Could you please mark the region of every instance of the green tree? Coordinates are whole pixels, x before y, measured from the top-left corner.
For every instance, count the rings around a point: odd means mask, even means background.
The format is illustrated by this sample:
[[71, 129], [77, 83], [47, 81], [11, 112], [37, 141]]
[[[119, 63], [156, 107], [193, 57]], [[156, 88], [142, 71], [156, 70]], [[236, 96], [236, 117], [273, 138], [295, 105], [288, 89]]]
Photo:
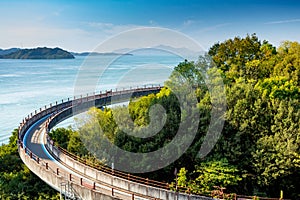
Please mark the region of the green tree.
[[50, 132], [49, 131], [49, 135], [56, 143], [60, 144], [58, 145], [62, 147], [62, 148], [67, 149], [69, 141], [70, 141], [71, 136], [74, 131], [72, 131], [71, 127], [67, 127], [69, 128], [59, 128], [55, 129]]
[[18, 131], [16, 128], [9, 139], [9, 143], [4, 145], [0, 146], [0, 198], [10, 200], [22, 200], [35, 199], [33, 200], [42, 199], [47, 199], [52, 200], [59, 199], [59, 194], [55, 190], [50, 187], [28, 169], [25, 164], [23, 164], [18, 154], [17, 141]]
[[285, 191], [288, 197], [299, 198], [299, 194], [296, 189], [300, 187], [299, 181], [300, 179], [300, 153], [299, 149], [300, 145], [300, 128], [299, 124], [300, 108], [299, 100], [281, 101], [277, 99], [271, 101], [270, 107], [274, 114], [272, 117], [273, 119], [270, 125], [271, 129], [269, 134], [264, 135], [257, 140], [257, 147], [255, 151], [253, 151], [254, 164], [256, 172], [257, 179], [260, 186], [261, 190], [265, 190], [268, 194], [273, 194], [281, 190]]
[[[193, 192], [209, 194], [214, 186], [227, 187], [228, 191], [251, 195], [262, 195], [272, 197], [278, 197], [279, 191], [284, 190], [285, 198], [299, 199], [299, 141], [300, 136], [299, 103], [300, 92], [299, 71], [300, 62], [299, 58], [300, 46], [298, 42], [285, 42], [277, 49], [267, 41], [261, 42], [254, 33], [243, 38], [236, 37], [214, 45], [210, 48], [208, 55], [200, 56], [197, 62], [184, 61], [176, 66], [165, 86], [158, 94], [131, 100], [128, 107], [120, 107], [112, 109], [90, 109], [88, 118], [79, 129], [79, 135], [90, 145], [92, 150], [98, 150], [105, 154], [114, 155], [115, 152], [106, 152], [101, 150], [110, 149], [102, 141], [105, 137], [113, 144], [127, 151], [146, 153], [162, 148], [173, 140], [181, 123], [185, 120], [192, 123], [198, 123], [197, 133], [193, 142], [184, 154], [176, 161], [165, 168], [152, 173], [140, 174], [142, 176], [170, 182], [174, 180], [174, 167], [179, 168], [178, 185], [190, 188]], [[223, 119], [225, 122], [220, 139], [204, 160], [197, 157], [199, 150], [203, 144], [209, 126], [219, 125]], [[151, 106], [160, 105], [166, 110], [166, 118], [164, 126], [155, 136], [147, 138], [134, 137], [142, 130], [146, 135], [147, 127], [153, 120], [164, 121], [157, 115], [151, 116]], [[164, 155], [169, 156], [179, 151], [180, 146], [188, 137], [193, 128], [189, 127], [188, 131], [174, 147]], [[77, 134], [70, 134], [76, 137], [61, 137], [62, 141], [67, 139], [66, 144], [74, 146], [74, 151], [80, 151]], [[223, 94], [225, 88], [227, 107], [226, 113], [219, 116], [211, 121], [211, 110], [216, 109], [220, 113], [224, 113]], [[135, 167], [142, 167], [147, 169], [146, 158], [130, 163]], [[196, 97], [196, 107], [189, 108], [186, 102]], [[128, 135], [126, 130], [135, 127], [132, 135]], [[178, 95], [182, 95], [184, 103], [180, 104], [178, 100]], [[218, 73], [224, 78], [225, 86], [219, 86], [222, 81]], [[161, 124], [155, 121], [155, 128], [159, 128]], [[126, 162], [129, 158], [123, 157], [118, 159]], [[212, 86], [215, 89], [212, 94]]]
[[210, 48], [208, 53], [212, 58], [217, 67], [221, 69], [225, 76], [225, 82], [232, 82], [236, 79], [240, 77], [244, 77], [246, 79], [254, 79], [261, 78], [262, 75], [267, 76], [270, 72], [269, 68], [273, 66], [262, 64], [265, 58], [271, 57], [277, 53], [274, 47], [266, 41], [263, 41], [263, 45], [255, 34], [248, 35], [244, 38], [236, 37], [232, 39], [227, 40], [221, 43], [217, 43]]
[[278, 62], [275, 66], [273, 75], [278, 76], [284, 76], [290, 80], [297, 84], [297, 86], [300, 86], [300, 60], [299, 56], [300, 52], [300, 44], [297, 42], [284, 41], [278, 49]]
[[201, 162], [189, 176], [194, 178], [188, 181], [187, 175], [187, 171], [185, 168], [181, 168], [178, 174], [178, 186], [190, 188], [189, 189], [192, 193], [210, 195], [212, 190], [214, 190], [216, 185], [222, 188], [229, 188], [226, 190], [231, 191], [232, 187], [238, 184], [242, 179], [238, 173], [238, 169], [234, 166], [229, 164], [226, 159], [214, 160]]

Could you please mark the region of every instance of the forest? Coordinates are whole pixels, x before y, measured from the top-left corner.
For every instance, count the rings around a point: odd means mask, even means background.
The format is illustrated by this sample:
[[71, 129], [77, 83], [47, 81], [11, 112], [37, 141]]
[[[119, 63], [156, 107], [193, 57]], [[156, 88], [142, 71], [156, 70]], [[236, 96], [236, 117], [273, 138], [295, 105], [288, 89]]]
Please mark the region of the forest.
[[[243, 38], [237, 37], [214, 44], [207, 53], [194, 62], [186, 60], [175, 67], [169, 79], [165, 83], [165, 87], [158, 93], [131, 100], [128, 105], [102, 109], [93, 108], [88, 111], [88, 118], [84, 121], [80, 121], [81, 126], [75, 130], [71, 128], [59, 128], [51, 131], [50, 135], [57, 144], [71, 152], [88, 159], [96, 160], [90, 150], [96, 150], [98, 161], [104, 164], [109, 158], [119, 154], [115, 151], [110, 151], [105, 141], [105, 137], [112, 144], [127, 152], [145, 153], [152, 152], [165, 146], [172, 142], [181, 126], [182, 121], [196, 122], [198, 126], [189, 129], [179, 140], [183, 143], [191, 138], [190, 132], [196, 132], [191, 144], [176, 161], [161, 169], [146, 173], [140, 173], [136, 175], [170, 183], [173, 190], [211, 196], [216, 187], [224, 187], [227, 194], [232, 193], [255, 196], [279, 198], [282, 190], [284, 199], [300, 199], [300, 175], [300, 46], [298, 42], [285, 41], [277, 48], [265, 40], [261, 41], [254, 33]], [[9, 145], [1, 146], [0, 155], [1, 163], [7, 163], [1, 171], [0, 178], [0, 196], [11, 194], [18, 195], [22, 194], [31, 195], [30, 191], [41, 181], [29, 172], [18, 157], [14, 144], [16, 139], [14, 134]], [[224, 122], [220, 136], [207, 155], [203, 157], [198, 154], [207, 134], [214, 109], [219, 110], [221, 114], [219, 120]], [[226, 109], [222, 112], [221, 96], [212, 98], [210, 94], [210, 86], [220, 82], [220, 76], [223, 83], [222, 89], [226, 99]], [[185, 94], [185, 101], [196, 97], [196, 106], [184, 111], [186, 104], [178, 101], [178, 94]], [[156, 128], [162, 127], [160, 121], [165, 122], [162, 129], [155, 135], [148, 137], [141, 137], [140, 133], [147, 134], [149, 123]], [[147, 168], [148, 158], [127, 163], [134, 169]], [[153, 114], [149, 108], [154, 105], [161, 105], [166, 113], [162, 116]], [[181, 151], [182, 144], [174, 145], [171, 150], [165, 153], [166, 157]], [[56, 193], [46, 188], [44, 192], [40, 190], [42, 196], [49, 191], [47, 198], [55, 198]], [[125, 163], [129, 159], [126, 155], [118, 158], [119, 163]], [[126, 130], [132, 130], [132, 126], [137, 128], [129, 135]], [[188, 85], [192, 88], [195, 93], [189, 94]], [[209, 86], [206, 81], [207, 76], [211, 77]], [[27, 182], [33, 183], [26, 190]], [[8, 183], [14, 190], [7, 188]], [[179, 172], [175, 177], [174, 170]], [[129, 113], [131, 119], [125, 114]]]
[[[128, 107], [105, 108], [104, 110], [94, 108], [89, 111], [89, 119], [82, 124], [78, 131], [63, 129], [52, 131], [51, 136], [61, 145], [68, 150], [82, 156], [88, 156], [90, 151], [96, 150], [97, 158], [105, 160], [110, 159], [105, 155], [118, 156], [116, 163], [126, 163], [137, 169], [149, 167], [146, 157], [139, 160], [133, 160], [114, 151], [108, 151], [108, 147], [103, 138], [108, 138], [111, 143], [126, 151], [140, 153], [152, 152], [169, 144], [176, 135], [183, 118], [190, 120], [195, 120], [199, 123], [194, 140], [190, 146], [176, 161], [164, 168], [156, 171], [138, 175], [161, 181], [169, 182], [186, 192], [206, 195], [210, 195], [216, 186], [226, 188], [225, 192], [266, 197], [279, 197], [282, 190], [285, 198], [299, 199], [300, 177], [300, 103], [300, 44], [296, 42], [285, 41], [277, 48], [267, 41], [260, 41], [256, 35], [252, 34], [242, 38], [238, 37], [214, 44], [205, 56], [200, 56], [197, 62], [185, 61], [176, 66], [165, 86], [157, 95], [152, 94], [138, 99], [132, 99]], [[216, 73], [220, 74], [223, 80], [226, 99], [226, 112], [221, 116], [224, 123], [221, 135], [209, 154], [202, 158], [197, 155], [207, 132], [213, 107], [218, 106], [218, 102], [212, 103], [210, 92], [205, 81], [205, 73], [212, 77], [211, 83], [218, 82]], [[192, 84], [197, 100], [197, 106], [190, 109], [198, 109], [199, 115], [194, 115], [194, 111], [190, 112], [192, 116], [187, 116], [182, 110], [177, 94], [186, 90], [185, 83]], [[142, 132], [147, 135], [146, 127], [150, 124], [152, 119], [160, 127], [159, 121], [165, 121], [163, 128], [154, 136], [145, 138], [138, 136]], [[154, 105], [161, 105], [166, 111], [166, 117], [157, 116], [150, 120], [150, 113], [149, 108]], [[128, 111], [137, 131], [129, 135], [124, 130], [132, 130], [132, 124], [126, 115]], [[178, 144], [164, 156], [180, 151], [182, 145]], [[174, 169], [178, 167], [178, 177], [176, 182], [174, 174]], [[180, 140], [186, 140], [189, 135], [188, 131]]]

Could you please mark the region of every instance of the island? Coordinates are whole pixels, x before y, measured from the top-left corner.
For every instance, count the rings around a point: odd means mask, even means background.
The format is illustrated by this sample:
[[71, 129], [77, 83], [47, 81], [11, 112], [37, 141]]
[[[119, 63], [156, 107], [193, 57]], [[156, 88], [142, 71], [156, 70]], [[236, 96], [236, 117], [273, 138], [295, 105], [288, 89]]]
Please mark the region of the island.
[[11, 48], [9, 49], [0, 49], [0, 56], [9, 54], [17, 51], [21, 49], [19, 48]]
[[12, 51], [5, 54], [0, 55], [0, 59], [74, 59], [75, 57], [70, 53], [69, 52], [57, 47], [56, 48], [38, 47], [39, 48], [29, 49], [15, 49], [15, 51]]
[[108, 52], [101, 53], [97, 52], [87, 52], [77, 53], [73, 52], [71, 53], [75, 56], [124, 56], [124, 55], [128, 56], [132, 56], [134, 54], [128, 53], [124, 53]]

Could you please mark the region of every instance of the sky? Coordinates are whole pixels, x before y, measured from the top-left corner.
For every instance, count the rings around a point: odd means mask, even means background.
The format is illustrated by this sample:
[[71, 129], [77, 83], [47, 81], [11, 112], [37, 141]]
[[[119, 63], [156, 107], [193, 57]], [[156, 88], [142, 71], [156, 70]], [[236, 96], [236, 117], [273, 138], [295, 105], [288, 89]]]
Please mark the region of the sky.
[[0, 48], [4, 49], [13, 47], [30, 48], [41, 46], [58, 47], [75, 52], [93, 51], [99, 44], [116, 35], [132, 29], [144, 27], [156, 27], [170, 29], [186, 35], [198, 43], [206, 50], [215, 43], [237, 36], [244, 37], [248, 34], [256, 33], [260, 40], [266, 40], [278, 47], [283, 40], [300, 41], [300, 1], [296, 0], [251, 0], [171, 0], [88, 0], [84, 1], [68, 0], [0, 0]]

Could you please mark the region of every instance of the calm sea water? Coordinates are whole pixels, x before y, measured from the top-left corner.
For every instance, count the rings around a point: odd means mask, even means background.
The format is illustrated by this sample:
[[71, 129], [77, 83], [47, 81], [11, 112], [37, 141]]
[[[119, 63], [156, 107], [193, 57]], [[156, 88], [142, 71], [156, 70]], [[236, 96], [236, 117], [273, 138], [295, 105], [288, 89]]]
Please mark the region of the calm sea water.
[[[22, 119], [33, 111], [62, 99], [66, 99], [74, 95], [75, 82], [83, 77], [87, 80], [93, 77], [99, 79], [94, 92], [103, 91], [114, 88], [118, 88], [148, 84], [162, 84], [169, 76], [172, 70], [179, 62], [184, 60], [177, 56], [169, 54], [149, 55], [139, 54], [131, 56], [122, 56], [107, 65], [107, 61], [113, 60], [110, 56], [97, 56], [89, 57], [88, 62], [84, 62], [88, 57], [79, 56], [74, 59], [68, 60], [0, 60], [0, 132], [0, 144], [7, 143], [13, 129], [17, 128]], [[83, 68], [88, 70], [84, 73], [79, 73]], [[92, 91], [85, 91], [83, 86], [83, 94]]]

